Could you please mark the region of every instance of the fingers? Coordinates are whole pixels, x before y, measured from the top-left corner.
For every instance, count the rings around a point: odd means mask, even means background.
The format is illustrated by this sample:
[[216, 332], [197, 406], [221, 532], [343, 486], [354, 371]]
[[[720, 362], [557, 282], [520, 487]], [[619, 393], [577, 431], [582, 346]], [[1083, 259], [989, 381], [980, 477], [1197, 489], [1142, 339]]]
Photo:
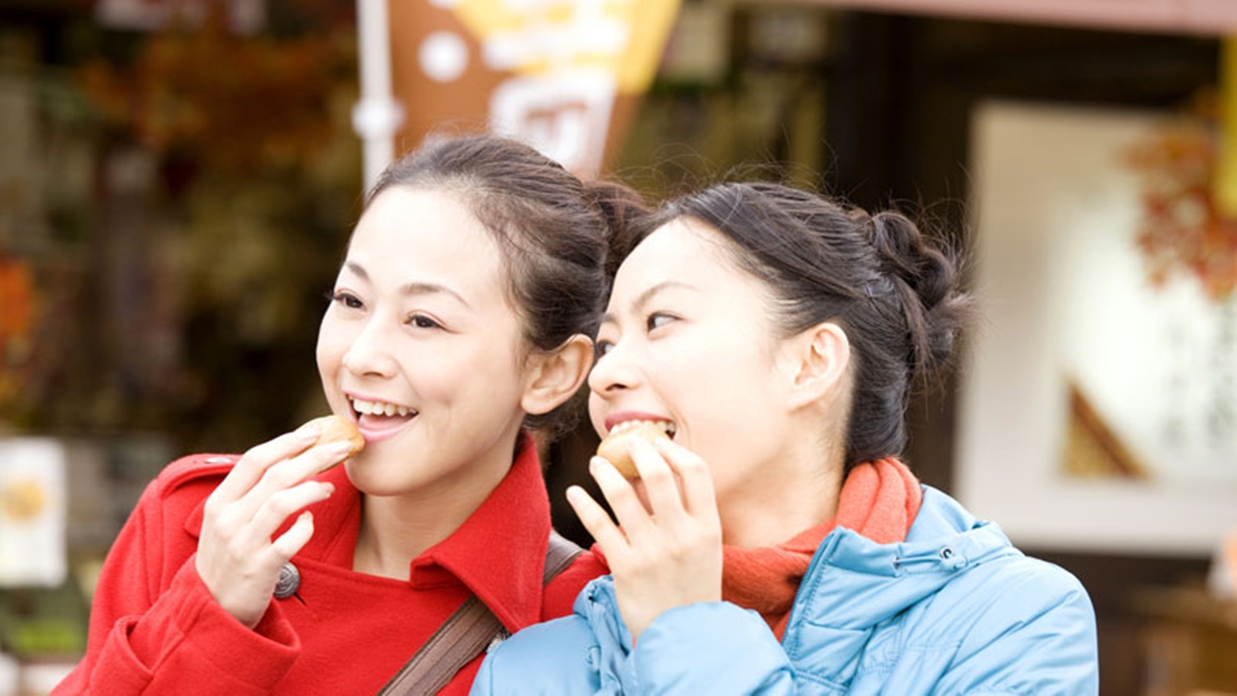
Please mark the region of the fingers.
[[668, 439], [662, 439], [655, 442], [656, 449], [676, 473], [681, 489], [682, 499], [688, 513], [694, 515], [717, 515], [715, 492], [710, 469], [703, 459], [690, 450]]
[[271, 466], [305, 451], [315, 440], [318, 434], [318, 428], [311, 426], [307, 426], [251, 448], [244, 454], [217, 488], [212, 497], [223, 503], [234, 501], [248, 492]]
[[608, 557], [614, 557], [624, 552], [629, 545], [622, 531], [614, 524], [606, 510], [591, 497], [585, 490], [578, 486], [570, 486], [566, 492], [568, 501], [583, 525], [596, 542], [600, 545], [604, 554]]
[[[304, 508], [329, 497], [335, 489], [331, 483], [310, 478], [345, 458], [349, 450], [348, 442], [311, 447], [318, 434], [314, 428], [304, 428], [249, 449], [207, 501], [195, 562], [198, 572], [216, 600], [230, 613], [246, 625], [253, 626], [265, 610], [282, 564], [301, 550], [314, 533], [313, 517]], [[278, 538], [271, 538], [297, 511], [301, 513]]]
[[645, 492], [654, 517], [662, 524], [679, 524], [687, 515], [684, 502], [680, 494], [680, 484], [675, 473], [658, 450], [650, 443], [638, 438], [629, 438], [627, 442], [628, 448], [644, 486]]
[[[269, 539], [290, 516], [312, 504], [328, 498], [334, 490], [334, 486], [327, 482], [307, 481], [299, 485], [276, 493], [267, 499], [254, 515], [251, 524], [251, 532], [257, 539]], [[302, 521], [298, 517], [297, 524]]]
[[272, 547], [279, 558], [280, 565], [295, 556], [313, 535], [314, 529], [313, 516], [311, 512], [305, 511], [300, 514], [295, 522], [287, 531], [272, 542]]
[[649, 513], [641, 502], [630, 482], [618, 472], [608, 460], [595, 456], [590, 460], [589, 469], [615, 516], [623, 534], [630, 537], [641, 534], [648, 530], [652, 524]]
[[569, 489], [568, 500], [605, 555], [613, 575], [620, 615], [635, 638], [657, 617], [673, 607], [721, 599], [722, 537], [709, 468], [699, 456], [669, 441], [657, 440], [655, 446], [643, 441], [629, 441], [629, 450], [641, 478], [638, 484], [647, 502], [648, 510], [637, 495], [637, 489], [602, 458], [596, 457], [590, 462], [590, 470], [614, 512], [617, 525], [600, 505], [581, 489]]
[[716, 517], [717, 511], [711, 471], [703, 459], [690, 450], [667, 439], [659, 439], [649, 443], [633, 438], [628, 441], [629, 450], [639, 473], [653, 514], [661, 523], [680, 524], [695, 516]]
[[253, 518], [264, 505], [279, 492], [288, 490], [303, 483], [309, 478], [338, 462], [351, 450], [348, 442], [338, 442], [311, 448], [295, 457], [278, 462], [266, 468], [257, 482], [231, 506], [235, 508], [234, 514], [245, 519]]
[[342, 460], [351, 449], [349, 442], [336, 442], [315, 447], [296, 456], [268, 467], [252, 490], [259, 491], [269, 494], [275, 491], [291, 487], [327, 469]]
[[648, 507], [640, 500], [632, 483], [619, 474], [604, 458], [594, 457], [590, 464], [590, 470], [625, 536], [633, 540], [656, 527], [683, 530], [700, 522], [713, 526], [719, 523], [711, 472], [704, 460], [690, 450], [667, 439], [660, 439], [651, 444], [637, 438], [627, 440], [627, 446], [638, 471]]
[[273, 541], [268, 537], [263, 545], [253, 546], [241, 538], [217, 539], [206, 536], [200, 540], [199, 548], [194, 560], [196, 570], [214, 599], [230, 614], [243, 624], [251, 628], [255, 626], [267, 609], [284, 563], [300, 551], [314, 533], [312, 513], [304, 511], [289, 529]]

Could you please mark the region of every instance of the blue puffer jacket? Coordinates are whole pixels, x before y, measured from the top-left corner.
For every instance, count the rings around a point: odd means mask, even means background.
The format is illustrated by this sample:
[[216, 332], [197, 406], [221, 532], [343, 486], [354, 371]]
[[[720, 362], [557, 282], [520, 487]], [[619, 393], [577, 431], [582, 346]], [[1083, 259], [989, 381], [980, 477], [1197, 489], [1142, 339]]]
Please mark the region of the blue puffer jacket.
[[573, 616], [530, 627], [492, 648], [471, 691], [474, 696], [521, 694], [680, 694], [685, 695], [780, 694], [1098, 694], [1095, 616], [1087, 592], [1073, 576], [1056, 566], [1027, 557], [1013, 547], [995, 523], [977, 520], [952, 498], [925, 485], [923, 505], [904, 543], [879, 545], [847, 529], [837, 529], [822, 542], [799, 589], [781, 644], [758, 614], [725, 602], [703, 603], [672, 609], [656, 619], [643, 633], [635, 649], [619, 614], [611, 577], [595, 580], [581, 592]]

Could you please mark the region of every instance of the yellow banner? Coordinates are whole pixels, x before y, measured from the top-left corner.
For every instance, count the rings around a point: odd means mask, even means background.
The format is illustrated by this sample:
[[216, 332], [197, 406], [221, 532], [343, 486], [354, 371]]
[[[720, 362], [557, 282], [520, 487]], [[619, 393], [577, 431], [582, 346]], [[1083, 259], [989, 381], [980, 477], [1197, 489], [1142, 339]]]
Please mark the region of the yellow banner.
[[571, 68], [601, 68], [614, 77], [619, 90], [630, 93], [643, 92], [652, 80], [678, 7], [678, 0], [564, 0], [540, 2], [512, 2], [508, 0], [462, 0], [453, 9], [484, 47], [494, 67], [528, 75], [544, 75]]

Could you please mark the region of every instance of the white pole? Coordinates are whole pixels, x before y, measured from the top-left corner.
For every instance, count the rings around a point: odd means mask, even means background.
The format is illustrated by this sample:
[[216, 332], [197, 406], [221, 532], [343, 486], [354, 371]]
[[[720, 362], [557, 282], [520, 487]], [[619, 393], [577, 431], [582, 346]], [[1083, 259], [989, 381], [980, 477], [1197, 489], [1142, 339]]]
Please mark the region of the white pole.
[[390, 39], [387, 0], [357, 0], [360, 80], [360, 100], [353, 109], [352, 116], [354, 129], [363, 141], [363, 166], [365, 191], [370, 191], [381, 173], [394, 157], [394, 135], [403, 120], [403, 110], [392, 97]]

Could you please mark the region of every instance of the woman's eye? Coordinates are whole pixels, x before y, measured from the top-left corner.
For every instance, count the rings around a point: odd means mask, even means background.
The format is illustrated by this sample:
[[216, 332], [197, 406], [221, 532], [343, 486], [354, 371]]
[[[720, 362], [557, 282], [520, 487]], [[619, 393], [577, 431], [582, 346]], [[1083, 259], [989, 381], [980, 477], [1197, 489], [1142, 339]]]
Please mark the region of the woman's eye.
[[441, 328], [441, 324], [427, 316], [419, 314], [414, 314], [408, 318], [408, 324], [409, 324], [417, 328], [429, 329], [436, 328]]
[[674, 320], [674, 316], [667, 314], [658, 312], [654, 312], [647, 317], [646, 324], [646, 330], [651, 331], [667, 324]]
[[328, 298], [332, 301], [351, 309], [359, 309], [363, 307], [361, 300], [352, 294], [345, 292], [334, 292], [328, 294]]
[[595, 358], [599, 359], [608, 353], [615, 345], [611, 342], [598, 340], [595, 345]]

